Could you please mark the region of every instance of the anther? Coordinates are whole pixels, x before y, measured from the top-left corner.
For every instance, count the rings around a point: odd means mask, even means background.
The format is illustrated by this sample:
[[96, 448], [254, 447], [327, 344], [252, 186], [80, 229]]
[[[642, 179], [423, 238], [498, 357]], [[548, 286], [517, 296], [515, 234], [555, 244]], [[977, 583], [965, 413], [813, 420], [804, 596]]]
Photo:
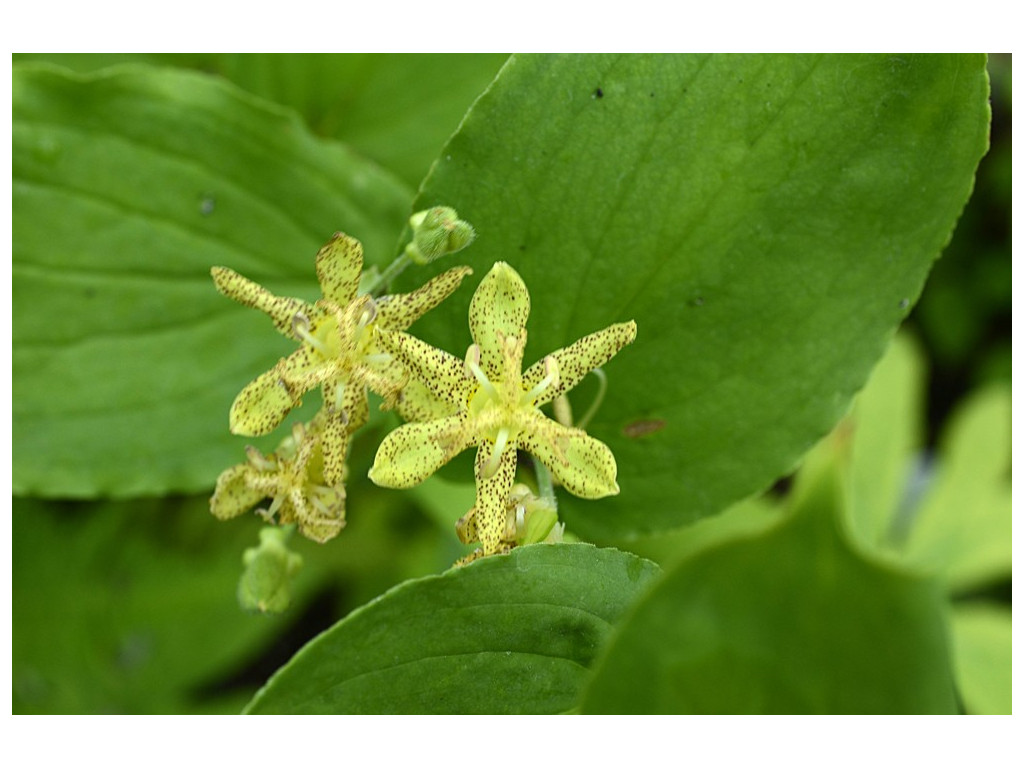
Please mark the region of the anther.
[[326, 357], [329, 356], [329, 351], [326, 345], [319, 339], [314, 336], [310, 331], [310, 319], [301, 313], [297, 313], [293, 318], [292, 326], [294, 333], [302, 340], [307, 343]]

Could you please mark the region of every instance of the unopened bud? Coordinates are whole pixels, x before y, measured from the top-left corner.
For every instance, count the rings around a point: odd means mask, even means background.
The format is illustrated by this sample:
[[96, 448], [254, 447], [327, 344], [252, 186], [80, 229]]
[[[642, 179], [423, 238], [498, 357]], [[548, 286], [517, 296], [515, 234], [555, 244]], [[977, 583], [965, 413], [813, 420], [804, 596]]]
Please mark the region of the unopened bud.
[[413, 241], [406, 248], [406, 253], [414, 262], [422, 265], [441, 257], [458, 251], [469, 245], [475, 239], [475, 231], [469, 223], [459, 219], [456, 211], [452, 208], [440, 206], [418, 212], [411, 217], [409, 223], [413, 230]]
[[290, 532], [280, 528], [268, 527], [260, 530], [260, 542], [258, 546], [246, 550], [243, 556], [244, 569], [238, 585], [238, 600], [244, 610], [266, 613], [281, 613], [290, 605], [290, 581], [302, 566], [302, 557], [288, 550], [286, 542]]

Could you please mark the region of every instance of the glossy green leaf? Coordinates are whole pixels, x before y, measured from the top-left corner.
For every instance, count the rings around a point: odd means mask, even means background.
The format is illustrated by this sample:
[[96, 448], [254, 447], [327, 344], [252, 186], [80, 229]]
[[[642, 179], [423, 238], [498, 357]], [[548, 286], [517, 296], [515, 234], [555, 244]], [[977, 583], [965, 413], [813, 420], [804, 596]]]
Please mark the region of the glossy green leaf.
[[954, 665], [960, 695], [968, 714], [1012, 714], [1012, 621], [1009, 607], [981, 604], [955, 606], [951, 612]]
[[338, 138], [399, 176], [412, 187], [418, 185], [471, 104], [494, 77], [507, 55], [497, 54], [249, 54], [224, 54], [219, 71], [250, 92], [297, 109], [317, 133]]
[[801, 484], [793, 510], [785, 521], [760, 535], [742, 536], [702, 549], [673, 566], [621, 623], [585, 692], [581, 709], [588, 713], [948, 713], [956, 710], [943, 619], [943, 598], [938, 584], [865, 558], [850, 544], [842, 527], [844, 497], [834, 439], [814, 455], [815, 464], [801, 472]]
[[[525, 364], [612, 322], [636, 319], [638, 339], [606, 366], [610, 389], [588, 430], [611, 447], [618, 461], [621, 495], [594, 503], [565, 497], [561, 508], [570, 529], [593, 539], [667, 530], [721, 510], [791, 470], [799, 457], [838, 421], [919, 293], [931, 264], [946, 243], [972, 186], [974, 169], [986, 149], [989, 113], [984, 56], [788, 55], [515, 55], [472, 108], [425, 183], [416, 206], [450, 205], [475, 226], [479, 237], [467, 259], [482, 275], [495, 260], [506, 260], [523, 275], [533, 299]], [[460, 355], [470, 342], [463, 324], [469, 296], [456, 296], [420, 326], [419, 334]], [[577, 413], [587, 409], [597, 386], [587, 380], [570, 398]]]
[[338, 144], [313, 138], [295, 117], [211, 77], [171, 70], [125, 68], [91, 76], [74, 76], [62, 70], [28, 66], [15, 68], [13, 84], [13, 349], [14, 492], [73, 496], [145, 494], [210, 488], [220, 469], [240, 460], [245, 441], [228, 435], [227, 412], [237, 391], [293, 348], [266, 318], [217, 294], [209, 275], [211, 265], [226, 265], [284, 295], [316, 296], [314, 254], [336, 229], [363, 240], [369, 262], [388, 260], [407, 212], [411, 192], [387, 174]]
[[246, 709], [251, 713], [556, 713], [572, 709], [590, 664], [619, 616], [659, 571], [655, 564], [616, 550], [600, 550], [588, 545], [536, 545], [514, 549], [510, 554], [487, 558], [437, 576], [407, 582], [358, 610], [306, 646], [268, 682]]
[[970, 396], [954, 413], [941, 446], [936, 477], [913, 520], [905, 549], [905, 557], [913, 564], [941, 574], [953, 590], [965, 590], [1010, 575], [1012, 562], [1010, 461], [1011, 457], [1011, 395], [1009, 384], [994, 384]]

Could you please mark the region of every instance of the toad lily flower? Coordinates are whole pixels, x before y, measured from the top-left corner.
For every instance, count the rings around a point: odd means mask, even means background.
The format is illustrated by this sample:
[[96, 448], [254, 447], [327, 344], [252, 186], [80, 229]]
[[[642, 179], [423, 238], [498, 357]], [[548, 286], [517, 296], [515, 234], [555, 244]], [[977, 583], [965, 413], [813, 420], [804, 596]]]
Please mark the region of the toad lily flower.
[[240, 303], [264, 311], [282, 334], [301, 343], [299, 349], [245, 387], [237, 397], [230, 410], [230, 428], [233, 433], [249, 436], [266, 434], [278, 426], [306, 392], [320, 385], [326, 414], [321, 435], [325, 478], [329, 486], [341, 483], [349, 436], [368, 419], [367, 388], [379, 393], [389, 406], [395, 405], [406, 376], [400, 364], [377, 346], [377, 329], [403, 330], [450, 295], [472, 269], [459, 266], [439, 275], [413, 293], [376, 298], [357, 294], [363, 265], [363, 250], [359, 241], [338, 232], [316, 255], [316, 269], [323, 297], [312, 304], [295, 298], [277, 297], [258, 284], [224, 267], [214, 267], [211, 272], [218, 291]]
[[478, 446], [475, 467], [478, 500], [472, 512], [472, 533], [480, 539], [485, 556], [508, 549], [507, 515], [519, 448], [538, 458], [568, 491], [583, 498], [598, 498], [618, 493], [615, 458], [607, 446], [579, 429], [564, 426], [544, 415], [539, 408], [574, 387], [589, 371], [605, 363], [635, 338], [636, 326], [632, 321], [607, 327], [547, 356], [522, 373], [530, 297], [522, 278], [507, 263], [497, 262], [478, 287], [470, 304], [469, 322], [473, 341], [464, 361], [402, 332], [380, 333], [380, 344], [394, 354], [432, 395], [447, 404], [453, 414], [428, 421], [403, 425], [388, 435], [379, 448], [369, 477], [379, 485], [400, 489], [416, 485], [469, 446]]
[[312, 540], [323, 543], [337, 535], [345, 525], [345, 492], [343, 486], [328, 487], [323, 478], [323, 459], [319, 420], [315, 419], [310, 425], [295, 424], [292, 432], [271, 455], [265, 456], [252, 446], [247, 448], [248, 462], [234, 466], [220, 473], [210, 505], [212, 514], [221, 519], [229, 519], [245, 513], [266, 497], [273, 499], [269, 509], [259, 511], [269, 521], [276, 519], [282, 524], [296, 523], [301, 533]]

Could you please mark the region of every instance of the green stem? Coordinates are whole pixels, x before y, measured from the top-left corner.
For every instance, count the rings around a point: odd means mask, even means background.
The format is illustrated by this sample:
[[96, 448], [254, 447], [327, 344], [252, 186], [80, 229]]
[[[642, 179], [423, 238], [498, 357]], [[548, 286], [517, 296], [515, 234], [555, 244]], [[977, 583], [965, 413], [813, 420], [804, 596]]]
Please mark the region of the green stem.
[[366, 293], [373, 295], [387, 286], [413, 262], [404, 250], [395, 260], [391, 262], [372, 284], [367, 288]]
[[533, 456], [533, 465], [539, 493], [540, 497], [546, 502], [550, 503], [553, 509], [557, 509], [557, 500], [555, 496], [552, 476], [549, 469], [535, 456]]
[[595, 368], [590, 372], [598, 377], [599, 385], [598, 391], [591, 405], [585, 415], [579, 421], [576, 425], [577, 428], [584, 429], [597, 412], [605, 396], [607, 388], [607, 377], [602, 368]]

